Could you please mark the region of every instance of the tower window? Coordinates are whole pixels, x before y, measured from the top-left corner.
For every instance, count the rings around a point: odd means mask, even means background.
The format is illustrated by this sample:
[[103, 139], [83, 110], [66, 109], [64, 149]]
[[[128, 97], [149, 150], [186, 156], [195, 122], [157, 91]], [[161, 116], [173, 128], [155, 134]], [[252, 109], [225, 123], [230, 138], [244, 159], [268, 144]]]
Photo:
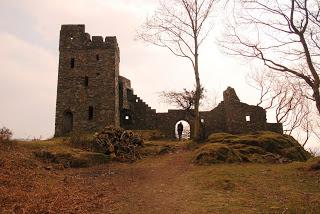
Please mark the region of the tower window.
[[251, 117], [250, 116], [246, 116], [246, 121], [249, 122], [251, 121]]
[[75, 59], [73, 58], [71, 58], [70, 65], [71, 68], [74, 68], [75, 66]]
[[97, 53], [96, 58], [96, 60], [99, 61], [100, 59], [100, 57]]
[[87, 76], [85, 76], [84, 81], [84, 86], [88, 87], [89, 83], [89, 77]]
[[89, 106], [88, 115], [88, 119], [91, 120], [93, 119], [93, 112], [94, 114], [93, 110], [93, 106]]

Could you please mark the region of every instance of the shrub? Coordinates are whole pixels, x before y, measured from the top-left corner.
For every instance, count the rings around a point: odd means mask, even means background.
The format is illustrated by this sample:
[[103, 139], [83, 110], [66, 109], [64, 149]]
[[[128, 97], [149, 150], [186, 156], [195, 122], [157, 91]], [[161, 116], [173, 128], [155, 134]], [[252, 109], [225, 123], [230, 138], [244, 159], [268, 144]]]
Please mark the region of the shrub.
[[4, 127], [0, 129], [0, 142], [10, 141], [10, 140], [12, 136], [12, 131], [9, 129], [5, 127]]

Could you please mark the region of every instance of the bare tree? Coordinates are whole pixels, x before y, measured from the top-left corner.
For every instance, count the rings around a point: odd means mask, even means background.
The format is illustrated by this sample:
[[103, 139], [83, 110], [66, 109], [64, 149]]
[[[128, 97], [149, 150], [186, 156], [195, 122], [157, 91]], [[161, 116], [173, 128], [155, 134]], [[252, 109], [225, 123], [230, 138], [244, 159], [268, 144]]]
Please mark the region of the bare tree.
[[[320, 65], [320, 4], [319, 0], [271, 0], [267, 1], [263, 0], [236, 0], [232, 1], [233, 13], [231, 17], [228, 30], [223, 41], [223, 45], [226, 49], [228, 53], [243, 56], [250, 59], [256, 59], [269, 69], [283, 75], [281, 80], [293, 83], [300, 85], [298, 89], [304, 97], [314, 102], [318, 115], [320, 112], [320, 96], [319, 89], [320, 81], [319, 77]], [[295, 90], [294, 96], [297, 94]]]
[[200, 128], [199, 105], [201, 87], [199, 71], [199, 51], [201, 46], [212, 28], [212, 24], [210, 21], [210, 15], [213, 10], [213, 4], [215, 0], [160, 0], [160, 7], [156, 10], [154, 15], [150, 18], [147, 18], [146, 22], [137, 30], [137, 38], [160, 47], [164, 47], [171, 51], [175, 55], [186, 59], [190, 61], [195, 75], [196, 89], [194, 106], [195, 110], [194, 139], [197, 141], [200, 137]]
[[[190, 113], [191, 116], [195, 117], [194, 111], [195, 107], [196, 94], [196, 90], [189, 90], [184, 88], [182, 91], [163, 91], [160, 93], [160, 97], [164, 102], [175, 106], [180, 109], [182, 109], [189, 113]], [[205, 91], [203, 87], [201, 87], [200, 96], [200, 105], [202, 100], [206, 97], [205, 95]]]
[[[283, 77], [279, 76], [275, 76], [268, 72], [264, 71], [265, 72], [255, 72], [249, 76], [249, 84], [255, 88], [260, 91], [260, 96], [259, 101], [257, 105], [262, 107], [267, 110], [273, 110], [276, 123], [282, 123], [284, 127], [284, 133], [291, 135], [294, 133], [301, 141], [303, 146], [305, 146], [314, 130], [313, 131], [314, 124], [313, 120], [318, 118], [311, 117], [312, 109], [310, 104], [310, 100], [306, 98], [303, 94], [301, 89], [299, 85], [291, 82], [287, 80], [283, 80]], [[303, 136], [298, 132], [302, 130], [304, 132]]]

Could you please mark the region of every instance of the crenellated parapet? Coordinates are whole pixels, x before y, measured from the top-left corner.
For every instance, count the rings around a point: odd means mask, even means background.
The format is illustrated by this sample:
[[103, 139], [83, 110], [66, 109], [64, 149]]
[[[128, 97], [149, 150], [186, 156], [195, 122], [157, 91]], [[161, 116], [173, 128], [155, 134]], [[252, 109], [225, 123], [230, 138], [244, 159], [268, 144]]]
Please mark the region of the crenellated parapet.
[[114, 36], [108, 36], [104, 38], [101, 36], [92, 36], [91, 38], [90, 34], [85, 32], [85, 25], [62, 25], [60, 32], [60, 43], [59, 48], [60, 50], [65, 49], [81, 50], [86, 49], [107, 49], [114, 48], [118, 53], [119, 49], [116, 37]]

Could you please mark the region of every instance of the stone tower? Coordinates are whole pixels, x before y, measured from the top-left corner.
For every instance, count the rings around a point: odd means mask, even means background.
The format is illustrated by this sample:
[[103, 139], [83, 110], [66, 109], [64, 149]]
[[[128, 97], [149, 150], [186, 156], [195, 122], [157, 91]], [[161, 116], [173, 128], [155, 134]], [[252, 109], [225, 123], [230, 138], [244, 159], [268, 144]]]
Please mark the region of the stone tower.
[[92, 132], [97, 131], [107, 125], [120, 126], [119, 109], [119, 65], [120, 59], [119, 54], [119, 50], [116, 37], [106, 37], [105, 40], [100, 36], [91, 36], [85, 32], [85, 25], [62, 25], [60, 33], [58, 81], [55, 126], [55, 136], [62, 136], [72, 132]]

